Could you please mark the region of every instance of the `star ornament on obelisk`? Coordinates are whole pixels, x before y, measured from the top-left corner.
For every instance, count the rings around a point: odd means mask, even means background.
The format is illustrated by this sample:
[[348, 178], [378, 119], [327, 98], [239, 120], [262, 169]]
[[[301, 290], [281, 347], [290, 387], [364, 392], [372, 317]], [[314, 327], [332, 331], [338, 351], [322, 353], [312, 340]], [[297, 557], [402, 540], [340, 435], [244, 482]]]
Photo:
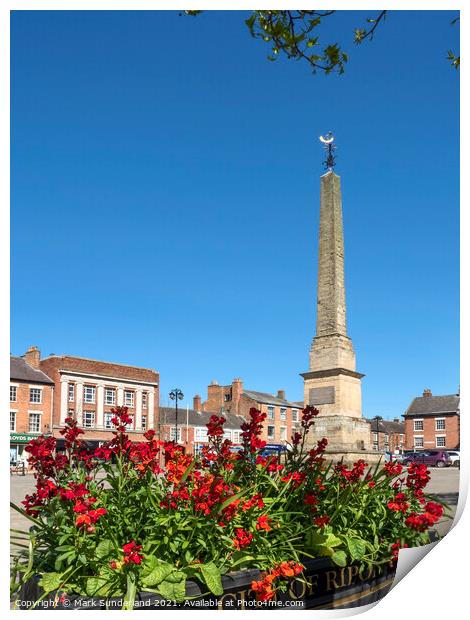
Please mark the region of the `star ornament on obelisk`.
[[344, 269], [344, 251], [342, 201], [340, 178], [334, 170], [335, 162], [335, 139], [331, 131], [319, 138], [326, 152], [326, 159], [323, 163], [326, 171], [320, 178], [320, 221], [318, 248], [317, 309], [315, 335], [311, 344], [309, 371], [301, 374], [304, 379], [304, 404], [317, 406], [321, 413], [316, 420], [315, 431], [328, 438], [332, 449], [350, 455], [370, 447], [370, 427], [362, 416], [361, 395], [361, 380], [364, 375], [356, 371], [356, 361], [353, 343], [347, 332]]

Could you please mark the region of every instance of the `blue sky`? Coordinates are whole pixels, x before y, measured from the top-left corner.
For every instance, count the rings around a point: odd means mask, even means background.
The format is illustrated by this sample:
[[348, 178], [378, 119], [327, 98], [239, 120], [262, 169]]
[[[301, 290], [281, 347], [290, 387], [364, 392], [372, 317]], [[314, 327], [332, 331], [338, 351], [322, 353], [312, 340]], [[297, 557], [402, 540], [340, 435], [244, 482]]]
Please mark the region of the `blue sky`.
[[325, 41], [340, 40], [351, 55], [345, 75], [313, 76], [303, 63], [266, 61], [267, 48], [250, 37], [244, 24], [245, 12], [209, 12], [192, 19], [172, 10], [159, 12], [14, 11], [11, 22], [12, 264], [11, 352], [21, 355], [31, 343], [39, 346], [43, 355], [65, 353], [155, 368], [161, 373], [162, 405], [170, 388], [181, 387], [190, 403], [195, 392], [204, 395], [212, 378], [226, 384], [239, 375], [248, 389], [273, 392], [282, 388], [293, 401], [303, 397], [301, 373], [308, 370], [308, 353], [315, 326], [317, 240], [322, 153], [317, 137], [331, 128], [337, 136], [338, 170], [342, 180], [349, 332], [356, 349], [358, 370], [363, 373], [363, 415], [397, 416], [427, 386], [436, 394], [455, 393], [459, 384], [459, 76], [444, 59], [448, 49], [458, 49], [458, 26], [449, 26], [455, 11], [392, 11], [372, 42], [355, 48], [350, 42], [353, 28], [363, 24], [370, 12], [338, 12], [324, 30]]

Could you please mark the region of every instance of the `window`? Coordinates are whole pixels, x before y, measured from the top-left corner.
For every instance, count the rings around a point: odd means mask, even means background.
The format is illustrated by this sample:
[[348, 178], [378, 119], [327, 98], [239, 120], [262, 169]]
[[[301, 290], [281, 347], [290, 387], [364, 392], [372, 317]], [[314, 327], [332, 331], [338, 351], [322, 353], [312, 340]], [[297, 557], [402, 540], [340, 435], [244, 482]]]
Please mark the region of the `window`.
[[42, 394], [42, 390], [39, 388], [30, 388], [30, 403], [41, 403], [42, 401], [42, 397], [41, 399]]
[[422, 431], [424, 428], [423, 420], [414, 420], [414, 431]]
[[75, 386], [73, 383], [69, 383], [68, 386], [68, 401], [70, 402], [74, 402], [74, 396]]
[[141, 428], [144, 432], [147, 428], [147, 417], [146, 415], [142, 415], [141, 420]]
[[95, 423], [95, 411], [89, 411], [85, 410], [83, 413], [83, 427], [86, 428], [90, 428], [94, 427]]
[[10, 386], [10, 402], [16, 402], [17, 398], [17, 386]]
[[446, 437], [444, 436], [436, 436], [436, 447], [445, 447], [446, 443]]
[[280, 440], [286, 440], [287, 438], [287, 427], [283, 426], [281, 426], [280, 429]]
[[41, 414], [39, 413], [30, 413], [29, 416], [29, 432], [32, 433], [38, 433], [40, 432], [41, 420]]
[[125, 390], [124, 393], [124, 405], [128, 407], [134, 407], [134, 392], [129, 390]]
[[274, 406], [269, 406], [267, 407], [268, 415], [268, 419], [270, 420], [274, 420]]
[[199, 442], [207, 441], [207, 428], [200, 427], [195, 429], [195, 440]]
[[385, 446], [387, 446], [388, 448], [389, 442], [389, 436], [390, 435], [386, 434], [384, 436], [384, 442]]
[[280, 419], [282, 420], [286, 420], [286, 408], [282, 408], [281, 406], [280, 411]]
[[94, 386], [84, 386], [84, 402], [87, 403], [94, 404], [96, 401], [96, 387]]
[[106, 429], [110, 429], [114, 427], [113, 426], [111, 422], [111, 420], [114, 416], [115, 415], [111, 412], [105, 412], [104, 415], [104, 426]]
[[298, 422], [298, 410], [296, 409], [292, 409], [292, 422]]
[[[170, 441], [175, 441], [176, 437], [176, 429], [175, 427], [171, 427], [170, 430]], [[181, 440], [181, 427], [178, 427], [178, 433], [177, 442], [179, 443]]]
[[441, 419], [436, 419], [436, 430], [445, 430], [445, 419], [443, 418]]
[[148, 401], [147, 392], [143, 392], [142, 395], [142, 407], [143, 409], [147, 409], [147, 403]]
[[10, 431], [16, 431], [16, 412], [10, 411]]
[[417, 448], [422, 448], [424, 447], [423, 438], [424, 437], [414, 437], [414, 447]]
[[269, 439], [274, 439], [275, 437], [275, 427], [271, 425], [268, 425], [267, 428], [267, 435]]
[[232, 400], [231, 393], [225, 393], [224, 396], [224, 402], [230, 402]]
[[116, 393], [115, 389], [111, 388], [106, 388], [105, 391], [105, 404], [108, 405], [115, 405], [116, 399]]

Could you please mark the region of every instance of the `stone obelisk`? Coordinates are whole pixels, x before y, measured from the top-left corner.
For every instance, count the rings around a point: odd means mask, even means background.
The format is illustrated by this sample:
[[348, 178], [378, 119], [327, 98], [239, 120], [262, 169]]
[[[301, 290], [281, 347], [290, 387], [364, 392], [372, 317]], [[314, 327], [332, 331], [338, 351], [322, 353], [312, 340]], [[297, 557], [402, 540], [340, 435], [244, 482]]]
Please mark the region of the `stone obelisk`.
[[356, 362], [353, 344], [347, 333], [344, 270], [344, 250], [342, 208], [340, 177], [333, 172], [334, 160], [332, 150], [333, 136], [329, 134], [321, 140], [327, 145], [329, 156], [326, 162], [328, 170], [320, 179], [320, 218], [318, 268], [316, 333], [310, 351], [310, 370], [300, 375], [304, 377], [304, 403], [316, 406], [320, 412], [315, 424], [315, 436], [328, 437], [330, 451], [352, 454], [362, 450], [370, 450], [370, 425], [362, 418], [361, 405], [361, 380], [364, 375], [356, 371]]

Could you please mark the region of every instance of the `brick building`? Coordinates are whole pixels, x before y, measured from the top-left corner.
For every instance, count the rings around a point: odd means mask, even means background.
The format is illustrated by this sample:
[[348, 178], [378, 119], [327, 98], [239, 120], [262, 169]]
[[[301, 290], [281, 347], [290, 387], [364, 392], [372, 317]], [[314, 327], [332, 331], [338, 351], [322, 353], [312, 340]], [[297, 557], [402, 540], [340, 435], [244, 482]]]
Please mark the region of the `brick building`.
[[431, 390], [425, 389], [422, 396], [414, 398], [404, 415], [405, 425], [405, 449], [432, 449], [436, 448], [455, 449], [460, 449], [460, 398], [458, 394], [433, 396]]
[[23, 357], [10, 356], [10, 463], [27, 458], [23, 454], [25, 445], [32, 439], [42, 433], [51, 433], [53, 424], [52, 415], [54, 392], [54, 383], [51, 378], [28, 361], [32, 361], [30, 355], [27, 354]]
[[101, 361], [66, 355], [51, 355], [41, 360], [38, 348], [32, 346], [24, 356], [29, 365], [49, 378], [54, 384], [54, 396], [52, 404], [52, 434], [60, 440], [58, 446], [62, 444], [60, 431], [67, 416], [74, 417], [85, 432], [83, 438], [92, 445], [111, 439], [111, 410], [116, 406], [123, 405], [129, 407], [129, 413], [134, 419], [128, 430], [131, 441], [141, 441], [146, 429], [154, 428], [158, 419], [159, 389], [159, 374], [153, 370], [116, 363]]
[[249, 410], [253, 407], [267, 413], [267, 417], [264, 426], [261, 438], [270, 444], [286, 445], [295, 429], [299, 426], [302, 407], [297, 403], [286, 400], [284, 390], [279, 390], [276, 396], [272, 394], [244, 389], [241, 379], [235, 378], [230, 385], [223, 386], [214, 381], [208, 386], [208, 396], [202, 407], [203, 411], [232, 412], [248, 420]]
[[[178, 424], [176, 428], [176, 415], [174, 407], [160, 407], [158, 430], [159, 438], [165, 441], [173, 441], [177, 439], [178, 443], [184, 446], [187, 453], [198, 453], [203, 445], [207, 444], [208, 440], [207, 435], [207, 425], [213, 412], [203, 411], [201, 401], [201, 397], [197, 395], [193, 400], [193, 409], [183, 408], [178, 410]], [[241, 444], [241, 425], [245, 420], [243, 417], [229, 411], [224, 411], [223, 415], [226, 420], [224, 427], [225, 433], [223, 438], [231, 440], [235, 445]], [[220, 410], [214, 414], [220, 415]]]
[[405, 423], [398, 418], [394, 418], [392, 421], [383, 419], [378, 421], [374, 419], [369, 419], [366, 421], [370, 424], [371, 430], [370, 442], [373, 449], [384, 452], [401, 453], [405, 447]]

